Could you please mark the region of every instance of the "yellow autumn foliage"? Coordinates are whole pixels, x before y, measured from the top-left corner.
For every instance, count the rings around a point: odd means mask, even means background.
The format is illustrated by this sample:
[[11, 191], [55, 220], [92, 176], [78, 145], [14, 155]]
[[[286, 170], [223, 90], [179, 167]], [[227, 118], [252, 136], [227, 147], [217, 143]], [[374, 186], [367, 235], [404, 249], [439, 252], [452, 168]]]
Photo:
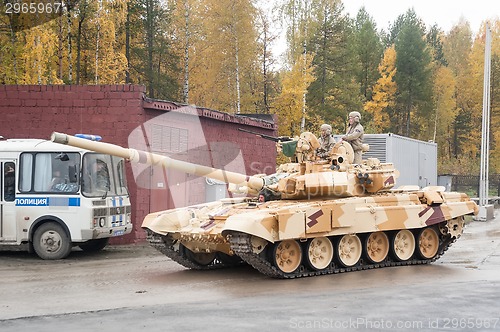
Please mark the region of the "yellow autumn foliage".
[[308, 54], [304, 56], [300, 56], [295, 62], [291, 69], [283, 74], [282, 85], [282, 90], [274, 102], [275, 109], [278, 116], [279, 127], [279, 136], [292, 136], [300, 134], [300, 126], [303, 113], [304, 101], [303, 97], [311, 83], [315, 78], [313, 74], [314, 68], [312, 62], [314, 55]]
[[395, 106], [397, 87], [394, 77], [396, 73], [396, 69], [395, 65], [396, 61], [396, 52], [393, 44], [392, 46], [386, 49], [382, 60], [378, 68], [381, 77], [377, 81], [373, 89], [373, 95], [372, 100], [366, 102], [363, 109], [372, 116], [372, 122], [367, 125], [367, 130], [376, 133], [381, 133], [386, 131], [390, 126], [389, 111]]
[[[62, 84], [63, 82], [57, 78], [55, 63], [57, 47], [57, 37], [52, 30], [46, 28], [42, 25], [30, 29], [18, 34], [19, 38], [24, 38], [25, 42], [23, 48], [20, 65], [20, 71], [23, 75], [18, 83], [25, 84]], [[46, 61], [49, 59], [53, 61]]]

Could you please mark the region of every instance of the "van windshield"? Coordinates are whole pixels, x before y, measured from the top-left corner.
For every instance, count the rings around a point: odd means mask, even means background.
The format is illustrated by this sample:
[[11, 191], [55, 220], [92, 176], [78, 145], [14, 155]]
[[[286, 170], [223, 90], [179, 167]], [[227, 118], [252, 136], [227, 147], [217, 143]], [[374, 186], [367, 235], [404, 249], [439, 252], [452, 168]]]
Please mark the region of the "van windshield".
[[108, 155], [92, 153], [86, 153], [83, 158], [82, 179], [82, 195], [89, 197], [97, 197], [123, 195], [128, 194], [124, 169], [124, 159]]

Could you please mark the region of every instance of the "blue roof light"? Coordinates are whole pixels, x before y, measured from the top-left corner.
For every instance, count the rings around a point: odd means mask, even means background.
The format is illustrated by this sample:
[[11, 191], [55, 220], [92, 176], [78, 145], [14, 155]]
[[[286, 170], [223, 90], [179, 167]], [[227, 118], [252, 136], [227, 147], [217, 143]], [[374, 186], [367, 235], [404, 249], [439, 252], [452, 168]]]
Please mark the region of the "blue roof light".
[[73, 136], [80, 138], [87, 139], [93, 141], [99, 141], [103, 138], [102, 137], [98, 135], [82, 134], [76, 134]]

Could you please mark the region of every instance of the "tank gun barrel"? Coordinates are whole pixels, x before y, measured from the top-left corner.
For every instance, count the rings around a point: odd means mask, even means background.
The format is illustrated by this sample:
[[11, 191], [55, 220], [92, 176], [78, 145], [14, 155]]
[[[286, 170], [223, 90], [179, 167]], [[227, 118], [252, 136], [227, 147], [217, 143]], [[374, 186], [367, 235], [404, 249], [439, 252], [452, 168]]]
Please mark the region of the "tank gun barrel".
[[167, 168], [175, 169], [187, 173], [210, 178], [224, 182], [229, 183], [246, 186], [258, 191], [264, 187], [264, 179], [257, 177], [223, 170], [210, 167], [177, 160], [163, 155], [123, 147], [108, 143], [93, 141], [62, 133], [53, 132], [51, 136], [51, 141], [58, 143], [77, 147], [88, 150], [111, 155], [123, 158], [131, 162], [153, 165], [161, 165]]
[[249, 133], [255, 135], [264, 139], [271, 140], [275, 142], [284, 142], [290, 141], [294, 140], [290, 137], [286, 136], [282, 136], [276, 137], [255, 132], [241, 128], [238, 128], [238, 130], [244, 132]]

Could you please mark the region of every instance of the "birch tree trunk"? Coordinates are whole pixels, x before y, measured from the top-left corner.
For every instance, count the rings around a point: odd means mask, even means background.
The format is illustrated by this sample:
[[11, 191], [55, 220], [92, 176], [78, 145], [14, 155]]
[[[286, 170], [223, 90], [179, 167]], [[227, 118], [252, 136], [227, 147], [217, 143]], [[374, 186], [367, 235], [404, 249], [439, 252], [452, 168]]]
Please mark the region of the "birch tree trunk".
[[102, 1], [100, 0], [98, 2], [98, 8], [96, 18], [97, 23], [96, 32], [96, 40], [95, 61], [95, 84], [99, 84], [99, 74], [98, 76], [99, 68], [99, 51], [100, 33], [101, 29], [100, 22], [102, 7]]
[[58, 62], [57, 77], [58, 79], [63, 80], [63, 51], [62, 53], [63, 47], [63, 16], [60, 16], [58, 20]]
[[13, 60], [14, 78], [14, 84], [18, 84], [18, 74], [17, 57], [15, 56], [16, 40], [16, 33], [15, 35], [12, 25], [12, 23], [9, 18], [10, 26], [10, 30], [11, 36], [10, 40], [12, 49]]
[[185, 34], [184, 57], [184, 74], [183, 95], [183, 99], [186, 104], [190, 103], [189, 102], [189, 51], [190, 41], [189, 18], [189, 5], [188, 0], [185, 0], [184, 4], [185, 14]]
[[73, 76], [72, 57], [72, 37], [71, 30], [72, 32], [71, 16], [70, 12], [72, 8], [71, 9], [70, 3], [68, 3], [67, 8], [67, 17], [68, 35], [67, 39], [68, 55], [68, 83], [71, 84], [73, 80]]
[[239, 58], [239, 51], [238, 38], [236, 35], [236, 41], [235, 39], [236, 47], [236, 52], [235, 56], [236, 66], [236, 80], [237, 100], [237, 110], [236, 114], [240, 114], [241, 108], [241, 100], [240, 81], [240, 77]]
[[125, 83], [127, 84], [131, 83], [130, 74], [130, 59], [131, 61], [130, 46], [130, 2], [127, 2], [127, 15], [125, 25], [125, 55], [127, 62], [127, 68], [125, 74]]

